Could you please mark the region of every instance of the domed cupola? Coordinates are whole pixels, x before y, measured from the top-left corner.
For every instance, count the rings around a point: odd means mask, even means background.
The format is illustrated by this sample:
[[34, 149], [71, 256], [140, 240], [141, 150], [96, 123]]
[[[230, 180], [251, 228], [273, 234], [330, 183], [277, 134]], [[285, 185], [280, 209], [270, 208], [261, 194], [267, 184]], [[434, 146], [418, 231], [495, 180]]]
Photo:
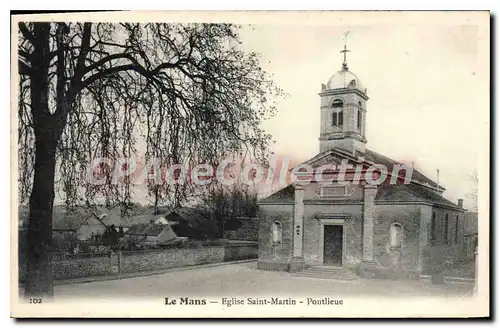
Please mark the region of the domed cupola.
[[342, 70], [331, 76], [326, 85], [326, 90], [339, 89], [356, 89], [364, 93], [366, 91], [363, 86], [359, 78], [353, 73], [346, 69], [347, 70]]

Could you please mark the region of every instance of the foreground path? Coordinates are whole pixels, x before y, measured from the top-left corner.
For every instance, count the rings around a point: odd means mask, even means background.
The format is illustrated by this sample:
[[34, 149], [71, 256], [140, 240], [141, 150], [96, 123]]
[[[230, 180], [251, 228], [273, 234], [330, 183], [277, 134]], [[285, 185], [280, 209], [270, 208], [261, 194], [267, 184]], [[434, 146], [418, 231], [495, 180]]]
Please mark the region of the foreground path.
[[171, 296], [255, 296], [266, 294], [304, 296], [323, 295], [344, 297], [357, 296], [375, 296], [398, 297], [427, 296], [462, 296], [468, 292], [467, 288], [458, 286], [428, 285], [423, 285], [416, 281], [362, 280], [357, 283], [294, 277], [285, 272], [277, 272], [256, 270], [256, 262], [248, 262], [208, 267], [200, 267], [193, 269], [175, 271], [154, 275], [115, 280], [100, 281], [67, 285], [59, 285], [54, 287], [55, 296], [58, 300], [65, 298], [90, 298], [97, 297], [101, 299], [134, 297], [135, 298], [153, 298]]

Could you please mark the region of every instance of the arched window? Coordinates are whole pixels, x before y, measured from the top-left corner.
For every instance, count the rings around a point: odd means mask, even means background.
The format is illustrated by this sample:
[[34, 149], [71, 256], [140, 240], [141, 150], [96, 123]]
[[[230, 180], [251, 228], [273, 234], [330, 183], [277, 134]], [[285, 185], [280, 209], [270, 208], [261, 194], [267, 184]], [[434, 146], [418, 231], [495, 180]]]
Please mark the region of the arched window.
[[271, 230], [272, 240], [272, 244], [276, 245], [282, 243], [282, 227], [280, 222], [275, 221], [275, 222], [272, 223]]
[[444, 229], [444, 242], [447, 243], [449, 242], [448, 234], [449, 218], [447, 212], [445, 216]]
[[436, 240], [436, 216], [435, 212], [432, 213], [431, 226], [431, 241], [433, 244]]
[[334, 112], [332, 114], [332, 126], [342, 126], [343, 124], [343, 101], [339, 99], [335, 99], [332, 103], [332, 107], [334, 108]]
[[389, 233], [390, 239], [390, 244], [391, 248], [401, 248], [403, 236], [403, 229], [400, 223], [394, 223], [392, 224], [391, 224]]
[[342, 126], [343, 124], [343, 111], [341, 110], [338, 112], [333, 112], [332, 115], [332, 126]]
[[361, 130], [362, 119], [362, 115], [361, 110], [358, 110], [357, 115], [357, 126], [358, 130]]
[[350, 81], [348, 85], [348, 88], [356, 88], [356, 79], [355, 81], [354, 79]]
[[332, 103], [332, 107], [335, 108], [342, 108], [343, 106], [343, 101], [339, 99], [335, 99]]
[[460, 216], [456, 215], [455, 222], [455, 242], [457, 245], [458, 241], [459, 227], [459, 217]]

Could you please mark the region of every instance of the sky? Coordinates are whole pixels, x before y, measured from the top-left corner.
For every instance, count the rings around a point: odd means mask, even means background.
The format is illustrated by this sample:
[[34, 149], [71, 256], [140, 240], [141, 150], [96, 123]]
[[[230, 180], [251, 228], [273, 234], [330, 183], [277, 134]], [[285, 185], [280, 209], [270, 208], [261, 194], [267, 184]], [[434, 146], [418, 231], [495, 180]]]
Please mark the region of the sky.
[[[240, 32], [243, 50], [260, 53], [262, 67], [272, 75], [273, 81], [289, 95], [277, 102], [278, 113], [275, 117], [263, 123], [263, 127], [272, 135], [275, 142], [271, 149], [277, 155], [289, 157], [293, 163], [303, 162], [319, 153], [320, 107], [320, 86], [341, 68], [345, 32], [350, 31], [346, 45], [350, 51], [347, 60], [350, 71], [356, 74], [366, 89], [369, 99], [366, 105], [366, 126], [367, 148], [404, 163], [414, 163], [416, 169], [436, 181], [436, 169], [440, 171], [439, 183], [446, 188], [445, 197], [454, 202], [463, 197], [469, 206], [466, 196], [471, 189], [470, 176], [475, 169], [479, 171], [480, 207], [482, 198], [486, 200], [483, 205], [486, 209], [489, 197], [480, 198], [482, 190], [488, 193], [489, 179], [489, 127], [490, 99], [489, 12], [326, 12], [296, 12], [249, 11], [245, 12], [166, 12], [153, 14], [148, 12], [136, 13], [96, 13], [86, 15], [87, 20], [120, 22], [128, 20], [144, 22], [154, 20], [164, 22], [232, 22], [244, 26]], [[64, 14], [64, 20], [79, 19], [77, 14]], [[146, 199], [145, 195], [137, 195], [139, 201]]]
[[489, 102], [489, 60], [480, 49], [482, 36], [477, 26], [465, 20], [446, 24], [433, 24], [432, 19], [406, 22], [349, 25], [343, 22], [330, 25], [291, 21], [287, 24], [256, 24], [244, 27], [241, 34], [244, 48], [261, 54], [263, 68], [273, 75], [273, 79], [289, 96], [278, 101], [278, 115], [262, 124], [276, 142], [272, 150], [277, 154], [290, 157], [297, 162], [306, 160], [319, 153], [320, 97], [321, 83], [326, 83], [331, 76], [341, 69], [343, 57], [344, 33], [350, 31], [347, 40], [348, 55], [347, 60], [350, 71], [356, 74], [364, 86], [370, 98], [367, 103], [367, 147], [393, 159], [409, 163], [414, 162], [416, 168], [435, 181], [438, 168], [440, 175], [439, 181], [447, 190], [444, 195], [453, 202], [465, 197], [471, 188], [469, 176], [476, 169], [488, 148], [488, 141], [483, 129], [488, 128]]

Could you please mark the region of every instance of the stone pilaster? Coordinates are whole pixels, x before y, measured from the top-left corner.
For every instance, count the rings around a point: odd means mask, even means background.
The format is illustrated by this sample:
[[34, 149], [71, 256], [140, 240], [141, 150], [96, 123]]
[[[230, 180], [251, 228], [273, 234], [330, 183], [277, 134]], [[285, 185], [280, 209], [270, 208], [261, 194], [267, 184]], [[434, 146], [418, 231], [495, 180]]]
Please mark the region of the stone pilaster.
[[364, 188], [364, 194], [363, 217], [363, 262], [373, 262], [373, 258], [374, 224], [375, 204], [374, 206], [375, 197], [377, 192], [377, 186], [367, 184]]
[[304, 268], [305, 264], [303, 256], [303, 232], [304, 210], [304, 186], [296, 183], [295, 188], [294, 196], [295, 195], [294, 201], [293, 234], [293, 247], [292, 258], [289, 265], [289, 271], [293, 272], [302, 270]]
[[432, 216], [432, 207], [428, 205], [422, 205], [420, 211], [420, 217], [419, 250], [419, 273], [422, 274], [425, 270], [425, 250], [429, 244], [429, 235], [430, 223]]

